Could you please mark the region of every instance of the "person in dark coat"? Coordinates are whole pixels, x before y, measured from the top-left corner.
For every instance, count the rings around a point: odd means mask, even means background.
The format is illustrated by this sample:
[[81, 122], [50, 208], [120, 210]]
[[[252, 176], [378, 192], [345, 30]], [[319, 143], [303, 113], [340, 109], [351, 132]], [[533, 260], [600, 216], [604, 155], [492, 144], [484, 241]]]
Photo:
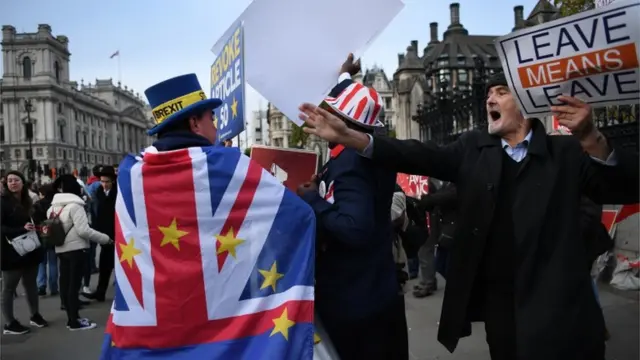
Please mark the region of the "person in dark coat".
[[[117, 194], [117, 189], [115, 169], [111, 166], [103, 166], [98, 173], [101, 186], [96, 189], [94, 197], [95, 205], [92, 221], [92, 228], [107, 235], [112, 239], [115, 239], [115, 209]], [[99, 277], [97, 286], [95, 292], [91, 293], [83, 293], [82, 295], [90, 299], [94, 299], [100, 302], [105, 301], [105, 296], [114, 267], [115, 249], [115, 244], [102, 244], [99, 259]]]
[[[297, 192], [313, 209], [316, 214], [318, 227], [324, 243], [324, 251], [318, 255], [316, 263], [315, 306], [330, 339], [342, 360], [359, 359], [408, 359], [408, 341], [403, 296], [400, 292], [392, 250], [393, 241], [390, 212], [396, 177], [396, 172], [375, 167], [371, 161], [360, 156], [354, 150], [330, 142], [331, 156], [315, 180], [300, 187]], [[381, 98], [374, 90], [352, 81], [350, 76], [359, 72], [359, 66], [351, 62], [352, 67], [343, 67], [338, 83], [322, 104], [340, 116], [345, 125], [361, 133], [373, 133], [381, 124], [376, 118], [382, 106]], [[359, 109], [358, 104], [367, 104]]]
[[41, 247], [22, 256], [10, 244], [11, 240], [30, 231], [35, 231], [36, 227], [32, 220], [33, 210], [33, 205], [24, 175], [17, 171], [9, 171], [6, 176], [6, 181], [3, 185], [4, 189], [0, 202], [0, 221], [1, 229], [0, 233], [1, 251], [0, 265], [2, 272], [2, 310], [4, 325], [3, 334], [12, 335], [20, 335], [28, 333], [30, 329], [21, 324], [14, 316], [14, 300], [17, 287], [21, 280], [26, 293], [26, 298], [31, 315], [30, 324], [39, 327], [44, 327], [48, 325], [39, 312], [39, 303], [37, 283], [38, 266], [44, 255]]
[[[436, 269], [442, 276], [446, 278], [446, 269], [448, 261], [448, 249], [453, 240], [453, 235], [455, 228], [455, 222], [457, 214], [457, 192], [454, 184], [449, 182], [444, 182], [438, 187], [430, 177], [429, 182], [429, 193], [422, 196], [420, 203], [421, 207], [429, 213], [430, 223], [430, 234], [428, 240], [421, 248], [418, 254], [421, 262], [421, 282], [414, 291], [414, 296], [420, 298], [430, 295], [437, 290], [437, 286]], [[436, 245], [438, 248], [437, 260], [434, 255]]]
[[348, 128], [335, 116], [312, 104], [302, 104], [300, 117], [307, 121], [306, 132], [355, 149], [382, 168], [405, 173], [429, 176], [456, 183], [458, 194], [458, 216], [440, 321], [438, 339], [450, 351], [454, 351], [467, 321], [484, 321], [492, 359], [545, 360], [577, 359], [584, 360], [603, 360], [605, 351], [603, 315], [593, 295], [591, 279], [585, 268], [588, 256], [580, 230], [580, 196], [585, 195], [596, 203], [631, 204], [639, 201], [639, 154], [625, 149], [611, 149], [606, 139], [593, 124], [591, 106], [568, 95], [555, 98], [561, 105], [550, 108], [560, 123], [570, 129], [574, 136], [548, 136], [542, 123], [536, 119], [526, 119], [521, 112], [503, 74], [495, 74], [488, 83], [486, 106], [489, 117], [487, 131], [469, 131], [449, 145], [440, 147], [413, 140], [400, 140], [359, 133]]

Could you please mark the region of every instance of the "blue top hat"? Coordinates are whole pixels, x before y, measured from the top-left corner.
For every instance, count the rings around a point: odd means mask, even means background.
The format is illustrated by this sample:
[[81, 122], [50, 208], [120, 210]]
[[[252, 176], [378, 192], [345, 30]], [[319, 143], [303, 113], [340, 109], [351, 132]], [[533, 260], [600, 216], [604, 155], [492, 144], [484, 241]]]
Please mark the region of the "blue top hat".
[[167, 126], [177, 121], [185, 119], [188, 115], [209, 109], [213, 110], [222, 104], [222, 100], [218, 99], [207, 99], [205, 94], [201, 87], [195, 74], [187, 74], [172, 78], [157, 84], [147, 89], [145, 94], [149, 102], [156, 125], [148, 131], [148, 135], [154, 135]]

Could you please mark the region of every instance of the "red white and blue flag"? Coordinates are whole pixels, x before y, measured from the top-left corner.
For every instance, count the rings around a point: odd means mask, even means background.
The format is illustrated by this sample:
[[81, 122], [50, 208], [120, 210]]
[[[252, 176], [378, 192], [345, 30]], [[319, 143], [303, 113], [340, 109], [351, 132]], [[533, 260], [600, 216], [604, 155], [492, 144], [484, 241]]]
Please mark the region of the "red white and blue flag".
[[144, 154], [144, 158], [129, 156], [119, 165], [118, 192], [116, 207], [116, 291], [101, 356], [102, 360], [147, 359], [296, 359], [313, 359], [313, 336], [315, 218], [309, 206], [281, 184], [258, 164], [234, 149], [221, 147], [205, 147]]

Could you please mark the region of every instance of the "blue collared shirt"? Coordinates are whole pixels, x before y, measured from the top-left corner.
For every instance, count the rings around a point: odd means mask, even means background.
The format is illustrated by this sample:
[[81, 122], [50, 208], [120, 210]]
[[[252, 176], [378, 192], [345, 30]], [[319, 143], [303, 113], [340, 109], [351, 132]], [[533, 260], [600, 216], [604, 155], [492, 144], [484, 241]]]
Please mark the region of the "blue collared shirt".
[[528, 151], [528, 146], [534, 133], [530, 130], [523, 141], [517, 144], [513, 147], [508, 144], [504, 139], [501, 139], [501, 143], [504, 150], [513, 160], [517, 162], [521, 162], [527, 155]]

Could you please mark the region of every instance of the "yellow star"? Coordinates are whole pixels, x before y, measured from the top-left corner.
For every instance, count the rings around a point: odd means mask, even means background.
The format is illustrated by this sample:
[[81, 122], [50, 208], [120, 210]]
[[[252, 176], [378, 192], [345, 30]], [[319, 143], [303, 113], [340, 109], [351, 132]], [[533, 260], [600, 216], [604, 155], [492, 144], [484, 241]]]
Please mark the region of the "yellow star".
[[233, 101], [231, 107], [232, 112], [232, 116], [233, 118], [237, 117], [237, 111], [238, 103], [235, 97], [234, 96]]
[[162, 240], [160, 246], [163, 247], [168, 244], [172, 244], [177, 250], [180, 250], [179, 243], [179, 239], [189, 233], [185, 231], [178, 230], [177, 220], [178, 219], [174, 218], [169, 226], [169, 227], [158, 226], [159, 229], [164, 235]]
[[261, 275], [265, 278], [260, 288], [261, 290], [271, 286], [274, 292], [276, 291], [276, 282], [284, 276], [283, 274], [277, 272], [277, 266], [275, 260], [274, 262], [269, 270], [258, 270]]
[[111, 341], [111, 346], [113, 347], [117, 346], [116, 345], [114, 341]]
[[289, 328], [293, 326], [296, 323], [288, 319], [288, 312], [286, 308], [282, 314], [279, 318], [273, 319], [272, 320], [275, 326], [270, 335], [270, 337], [278, 333], [282, 334], [287, 341], [288, 339], [288, 332]]
[[317, 344], [321, 342], [321, 339], [317, 333], [314, 333], [314, 344]]
[[233, 228], [230, 228], [226, 235], [217, 235], [216, 238], [219, 241], [220, 245], [219, 249], [217, 251], [217, 255], [222, 254], [227, 251], [232, 257], [236, 258], [236, 247], [244, 242], [246, 240], [239, 239], [235, 237], [234, 233]]
[[133, 267], [133, 260], [135, 256], [140, 254], [143, 252], [135, 247], [134, 238], [131, 238], [128, 244], [119, 244], [121, 249], [122, 253], [120, 257], [120, 261], [121, 263], [125, 261], [127, 261], [129, 267]]

